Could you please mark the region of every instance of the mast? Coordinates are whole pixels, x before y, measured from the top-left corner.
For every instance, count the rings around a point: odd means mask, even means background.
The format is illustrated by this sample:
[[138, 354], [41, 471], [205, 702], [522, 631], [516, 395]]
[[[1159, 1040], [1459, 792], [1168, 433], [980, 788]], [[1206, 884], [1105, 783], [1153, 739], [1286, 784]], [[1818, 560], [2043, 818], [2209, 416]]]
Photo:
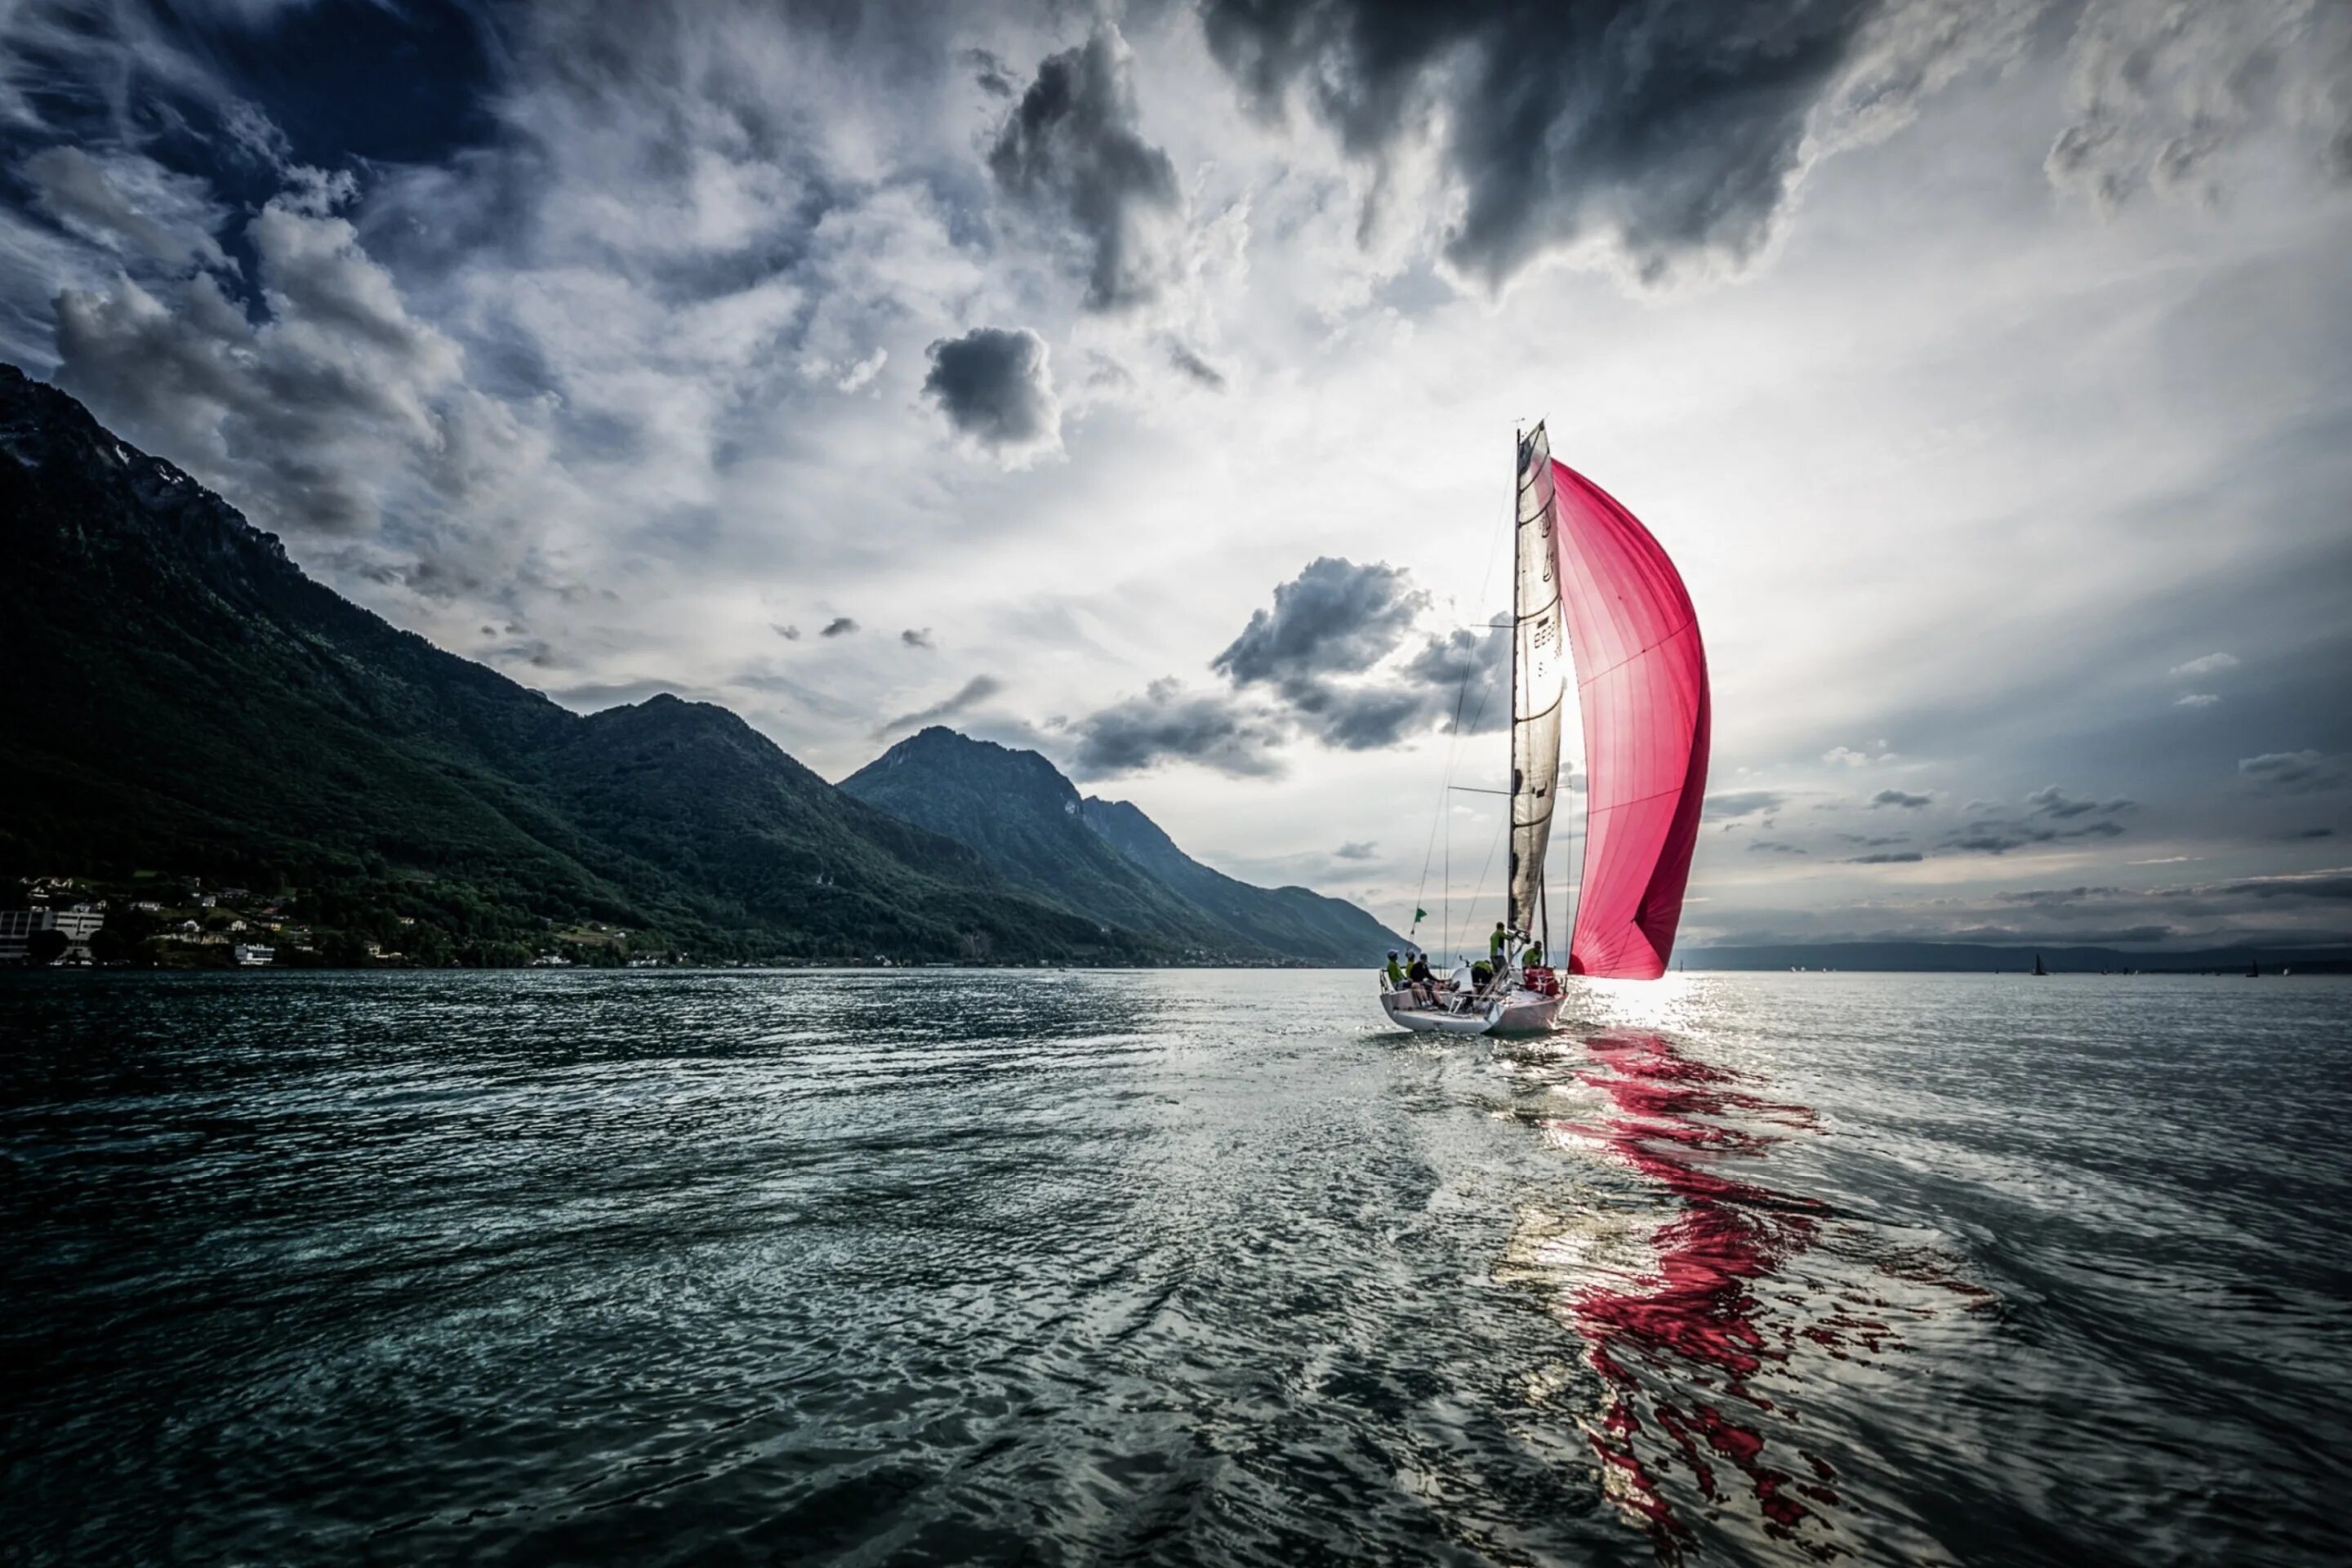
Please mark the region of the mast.
[[1518, 856], [1516, 830], [1518, 792], [1521, 788], [1517, 741], [1519, 614], [1518, 592], [1525, 545], [1520, 485], [1523, 481], [1526, 448], [1525, 433], [1515, 425], [1514, 559], [1512, 579], [1514, 586], [1513, 626], [1510, 651], [1510, 692], [1513, 706], [1507, 763], [1510, 770], [1507, 811], [1513, 831], [1506, 880], [1507, 930], [1519, 930], [1517, 870]]

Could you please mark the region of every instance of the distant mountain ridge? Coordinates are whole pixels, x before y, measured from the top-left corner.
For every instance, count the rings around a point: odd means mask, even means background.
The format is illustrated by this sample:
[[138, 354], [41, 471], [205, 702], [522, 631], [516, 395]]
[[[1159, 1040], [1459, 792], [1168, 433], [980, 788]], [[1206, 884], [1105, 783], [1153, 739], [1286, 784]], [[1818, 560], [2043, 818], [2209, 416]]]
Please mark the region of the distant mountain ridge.
[[916, 827], [835, 790], [729, 711], [666, 696], [586, 717], [386, 623], [304, 575], [278, 543], [181, 471], [117, 439], [67, 395], [0, 365], [0, 621], [12, 631], [16, 668], [0, 688], [0, 870], [12, 875], [190, 874], [313, 889], [303, 903], [352, 927], [469, 962], [520, 962], [548, 928], [586, 920], [653, 932], [700, 956], [818, 960], [1004, 958], [1126, 963], [1179, 961], [1182, 943], [1025, 896], [964, 844]]
[[2107, 947], [2074, 944], [1990, 944], [1903, 942], [1725, 945], [1692, 950], [1682, 957], [1690, 968], [1744, 971], [1801, 970], [1928, 973], [2024, 973], [2039, 956], [2053, 973], [2242, 972], [2251, 962], [2272, 973], [2287, 966], [2303, 973], [2342, 973], [2352, 969], [2352, 947], [2336, 942], [2304, 947], [2252, 941], [2225, 947], [2178, 952], [2129, 952]]
[[1376, 963], [1404, 941], [1360, 907], [1294, 885], [1266, 889], [1222, 874], [1189, 857], [1149, 816], [1132, 804], [1087, 796], [1080, 806], [1086, 822], [1120, 854], [1231, 930], [1275, 951], [1313, 954], [1339, 963]]
[[[1192, 862], [1134, 809], [1085, 802], [1046, 759], [928, 730], [860, 772], [884, 780], [861, 791], [830, 785], [728, 710], [665, 695], [585, 717], [387, 623], [305, 575], [278, 543], [184, 472], [112, 436], [68, 395], [0, 364], [0, 618], [16, 635], [16, 668], [0, 693], [0, 875], [222, 876], [269, 889], [304, 887], [304, 916], [375, 936], [447, 962], [518, 962], [563, 923], [592, 921], [649, 934], [654, 948], [748, 960], [1049, 960], [1097, 963], [1363, 963], [1394, 939], [1360, 909], [1299, 889], [1254, 889]], [[958, 786], [894, 795], [889, 781], [920, 777]], [[1133, 813], [1108, 832], [1102, 810]]]
[[1374, 963], [1402, 942], [1365, 910], [1303, 888], [1261, 889], [1224, 876], [1193, 860], [1133, 805], [1082, 796], [1046, 758], [933, 726], [902, 741], [840, 784], [843, 791], [904, 819], [965, 842], [1024, 889], [1073, 910], [1114, 911], [1135, 927], [1205, 953], [1263, 961], [1348, 965]]

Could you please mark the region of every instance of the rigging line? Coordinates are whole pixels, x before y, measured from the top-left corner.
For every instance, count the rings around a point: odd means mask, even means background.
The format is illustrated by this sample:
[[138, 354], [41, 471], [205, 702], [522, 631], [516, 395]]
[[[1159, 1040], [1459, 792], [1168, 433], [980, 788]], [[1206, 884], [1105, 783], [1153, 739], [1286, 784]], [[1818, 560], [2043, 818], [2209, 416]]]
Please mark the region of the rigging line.
[[[1490, 873], [1496, 847], [1505, 835], [1504, 826], [1499, 824], [1495, 840], [1490, 840], [1489, 851], [1478, 880], [1474, 889], [1474, 906], [1477, 898], [1483, 894], [1487, 883], [1487, 878]], [[1464, 934], [1466, 940], [1467, 931], [1465, 926]], [[1466, 951], [1466, 941], [1464, 945]]]
[[[1458, 685], [1447, 761], [1437, 801], [1436, 817], [1433, 821], [1429, 844], [1425, 844], [1424, 864], [1414, 905], [1416, 910], [1423, 907], [1421, 897], [1425, 893], [1430, 859], [1440, 821], [1444, 822], [1446, 832], [1446, 895], [1450, 899], [1450, 826], [1446, 797], [1457, 770], [1462, 737], [1460, 719], [1470, 678], [1477, 668], [1475, 657], [1466, 662]], [[1489, 588], [1496, 558], [1498, 553], [1498, 541], [1490, 534], [1490, 547], [1476, 599], [1483, 603]], [[1475, 725], [1482, 721], [1486, 700], [1484, 696]], [[1513, 532], [1516, 554], [1517, 522], [1515, 508]], [[1499, 629], [1495, 622], [1486, 623], [1487, 629]], [[1515, 432], [1515, 466], [1517, 437]], [[1513, 611], [1516, 616], [1516, 583]], [[1516, 621], [1510, 624], [1516, 637]]]

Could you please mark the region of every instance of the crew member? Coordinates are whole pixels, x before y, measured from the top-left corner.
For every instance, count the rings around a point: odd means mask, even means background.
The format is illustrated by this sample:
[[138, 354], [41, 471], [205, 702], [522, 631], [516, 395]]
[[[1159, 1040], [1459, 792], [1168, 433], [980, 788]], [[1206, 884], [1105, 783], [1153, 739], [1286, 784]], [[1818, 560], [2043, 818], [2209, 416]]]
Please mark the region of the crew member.
[[1386, 975], [1392, 989], [1402, 988], [1405, 978], [1404, 969], [1400, 961], [1400, 954], [1395, 949], [1388, 952], [1385, 967]]
[[1493, 969], [1498, 972], [1504, 967], [1506, 951], [1508, 943], [1509, 936], [1505, 922], [1498, 921], [1490, 935], [1490, 963]]

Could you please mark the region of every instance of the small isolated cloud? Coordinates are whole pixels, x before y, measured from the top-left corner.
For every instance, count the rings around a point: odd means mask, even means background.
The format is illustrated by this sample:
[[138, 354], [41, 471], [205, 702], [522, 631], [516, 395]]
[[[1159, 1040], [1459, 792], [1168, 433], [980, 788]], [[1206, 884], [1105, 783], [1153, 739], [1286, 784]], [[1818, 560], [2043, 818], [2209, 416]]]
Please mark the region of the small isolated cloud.
[[960, 715], [1003, 690], [1003, 683], [994, 677], [983, 674], [975, 676], [955, 693], [932, 705], [893, 718], [872, 732], [876, 741], [893, 738]]
[[1899, 756], [1887, 749], [1888, 742], [1882, 739], [1860, 750], [1839, 745], [1823, 753], [1821, 760], [1826, 764], [1838, 767], [1859, 768], [1897, 761]]
[[1719, 793], [1706, 796], [1704, 805], [1705, 815], [1719, 818], [1736, 819], [1756, 815], [1768, 814], [1780, 809], [1790, 798], [1788, 793], [1775, 790], [1758, 789]]
[[832, 379], [835, 387], [845, 393], [855, 393], [871, 384], [881, 373], [887, 364], [888, 356], [886, 349], [877, 348], [870, 354], [840, 370]]
[[2024, 800], [2034, 814], [2064, 820], [2094, 814], [2111, 814], [2134, 807], [2136, 803], [2122, 798], [2103, 802], [2093, 799], [2073, 796], [2054, 784], [2029, 794]]
[[1236, 776], [1269, 776], [1281, 771], [1274, 751], [1282, 740], [1282, 727], [1223, 692], [1189, 693], [1171, 678], [1152, 682], [1144, 694], [1111, 705], [1079, 721], [1073, 770], [1080, 778], [1097, 778], [1147, 770], [1167, 760], [1194, 763]]
[[987, 156], [997, 186], [1034, 213], [1067, 228], [1086, 257], [1087, 309], [1107, 311], [1154, 300], [1177, 273], [1185, 204], [1174, 164], [1164, 151], [1144, 139], [1134, 86], [1131, 52], [1116, 26], [1105, 20], [1084, 45], [1049, 57], [1006, 120]]
[[2239, 666], [2240, 660], [2231, 654], [2224, 652], [2216, 652], [2192, 659], [2172, 668], [2168, 674], [2174, 679], [2193, 678], [2234, 668]]
[[1168, 352], [1171, 363], [1199, 384], [1210, 390], [1221, 392], [1226, 389], [1227, 382], [1224, 374], [1181, 341], [1171, 341]]
[[1366, 861], [1375, 858], [1377, 847], [1375, 841], [1353, 841], [1341, 844], [1333, 853], [1336, 858], [1352, 861]]
[[1507, 715], [1493, 701], [1498, 671], [1507, 666], [1507, 637], [1463, 630], [1429, 639], [1398, 667], [1373, 671], [1406, 646], [1413, 623], [1430, 607], [1430, 597], [1400, 568], [1323, 556], [1274, 590], [1272, 608], [1256, 610], [1240, 635], [1211, 662], [1237, 689], [1255, 689], [1278, 701], [1286, 719], [1326, 744], [1350, 751], [1389, 746], [1441, 724], [1475, 731], [1507, 723]]
[[930, 369], [922, 386], [957, 431], [989, 451], [1011, 461], [1059, 446], [1062, 411], [1053, 384], [1048, 352], [1043, 340], [1032, 331], [977, 327], [958, 338], [936, 341], [928, 347]]
[[802, 636], [801, 629], [795, 625], [778, 623], [772, 623], [772, 629], [787, 641], [798, 641]]
[[1017, 79], [1010, 65], [1000, 57], [986, 48], [972, 47], [964, 50], [957, 57], [961, 63], [972, 69], [975, 82], [990, 96], [1003, 99], [1013, 98], [1019, 90]]
[[2218, 694], [2205, 693], [2189, 693], [2183, 695], [2177, 700], [2175, 706], [2192, 709], [2200, 709], [2216, 705], [2221, 700]]
[[899, 635], [899, 639], [905, 646], [921, 649], [930, 649], [935, 647], [929, 627], [904, 629]]
[[1751, 852], [1764, 852], [1786, 855], [1806, 855], [1809, 851], [1788, 842], [1759, 839], [1750, 843], [1748, 847]]
[[2310, 793], [2333, 788], [2344, 782], [2343, 770], [2315, 750], [2303, 750], [2298, 752], [2265, 753], [2238, 761], [2238, 773], [2258, 789], [2284, 794]]
[[831, 620], [821, 629], [820, 637], [829, 638], [853, 634], [859, 630], [859, 624], [852, 617], [842, 616]]
[[1428, 595], [1413, 587], [1406, 571], [1380, 563], [1360, 565], [1341, 558], [1321, 557], [1309, 563], [1296, 578], [1275, 587], [1273, 608], [1255, 611], [1240, 636], [1212, 660], [1212, 667], [1239, 685], [1257, 683], [1278, 685], [1305, 677], [1364, 672], [1399, 646], [1415, 617], [1429, 605]]
[[1932, 805], [1932, 795], [1925, 793], [1909, 793], [1894, 789], [1886, 789], [1878, 792], [1872, 799], [1872, 808], [1893, 807], [1904, 809], [1917, 809]]
[[1863, 865], [1898, 864], [1917, 863], [1924, 860], [1924, 855], [1917, 851], [1900, 851], [1896, 852], [1877, 852], [1851, 858], [1844, 863]]

